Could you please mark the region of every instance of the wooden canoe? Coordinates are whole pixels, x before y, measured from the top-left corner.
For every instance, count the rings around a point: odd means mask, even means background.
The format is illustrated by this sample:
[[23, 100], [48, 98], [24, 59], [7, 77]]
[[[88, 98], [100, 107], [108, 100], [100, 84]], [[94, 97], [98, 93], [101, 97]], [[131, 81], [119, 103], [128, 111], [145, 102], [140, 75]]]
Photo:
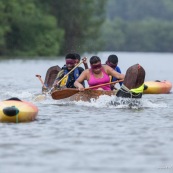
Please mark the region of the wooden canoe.
[[84, 101], [88, 101], [88, 102], [92, 99], [98, 99], [99, 97], [99, 96], [103, 95], [112, 96], [112, 95], [116, 96], [117, 90], [113, 91], [99, 90], [86, 90], [82, 92], [80, 92], [74, 95], [69, 98], [72, 102], [72, 100], [75, 101], [81, 101], [79, 100]]

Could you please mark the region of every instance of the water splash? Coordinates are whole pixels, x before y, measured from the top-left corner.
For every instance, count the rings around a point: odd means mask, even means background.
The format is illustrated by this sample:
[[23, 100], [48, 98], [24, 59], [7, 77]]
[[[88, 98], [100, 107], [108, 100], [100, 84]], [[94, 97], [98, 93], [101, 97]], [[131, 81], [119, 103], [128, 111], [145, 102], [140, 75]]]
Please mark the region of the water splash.
[[[44, 98], [43, 100], [39, 100], [40, 104], [44, 105], [48, 105], [67, 106], [73, 105], [80, 106], [93, 107], [98, 108], [123, 109], [135, 109], [154, 108], [164, 108], [168, 107], [164, 100], [160, 100], [159, 98], [152, 98], [154, 99], [148, 98], [144, 98], [144, 97], [140, 99], [128, 98], [119, 98], [121, 97], [103, 95], [101, 96], [97, 99], [91, 99], [90, 102], [80, 101], [69, 101], [69, 99], [55, 100], [52, 99], [50, 95], [49, 95], [45, 97]], [[20, 98], [30, 97], [34, 98], [32, 97], [30, 92], [23, 92], [21, 93], [20, 94]], [[17, 94], [16, 96], [18, 96]], [[35, 102], [37, 102], [36, 100]]]
[[152, 108], [164, 108], [169, 106], [163, 102], [162, 102], [155, 100], [154, 102], [151, 100], [144, 98], [139, 99], [129, 98], [119, 98], [114, 96], [110, 96], [102, 95], [104, 96], [100, 96], [97, 100], [93, 99], [90, 100], [90, 102], [79, 101], [75, 101], [75, 103], [76, 105], [92, 107], [100, 108], [107, 107], [105, 108], [128, 109], [135, 109]]

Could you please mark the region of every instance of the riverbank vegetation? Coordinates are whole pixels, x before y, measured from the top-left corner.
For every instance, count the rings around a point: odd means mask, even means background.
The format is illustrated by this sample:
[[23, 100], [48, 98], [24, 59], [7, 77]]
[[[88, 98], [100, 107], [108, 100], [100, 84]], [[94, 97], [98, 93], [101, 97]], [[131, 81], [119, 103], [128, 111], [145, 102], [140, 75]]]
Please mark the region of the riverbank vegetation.
[[81, 53], [85, 52], [102, 51], [135, 51], [158, 52], [173, 52], [172, 41], [173, 43], [173, 22], [172, 18], [173, 14], [173, 0], [148, 0], [144, 1], [134, 0], [81, 0], [75, 0], [71, 1], [67, 0], [32, 0], [28, 1], [20, 0], [0, 0], [0, 56], [52, 56], [63, 55], [69, 52], [77, 52]]

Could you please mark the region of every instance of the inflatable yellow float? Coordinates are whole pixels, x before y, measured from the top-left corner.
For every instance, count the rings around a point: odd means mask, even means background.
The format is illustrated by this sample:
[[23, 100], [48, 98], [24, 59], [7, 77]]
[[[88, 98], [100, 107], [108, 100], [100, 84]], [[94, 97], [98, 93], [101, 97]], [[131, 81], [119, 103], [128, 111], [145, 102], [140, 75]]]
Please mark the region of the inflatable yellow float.
[[156, 80], [158, 81], [149, 81], [145, 82], [145, 85], [149, 86], [148, 87], [145, 91], [144, 89], [144, 94], [166, 94], [170, 93], [170, 92], [172, 88], [172, 83], [168, 81], [164, 80], [165, 81], [160, 81]]
[[29, 102], [20, 100], [21, 99], [15, 98], [11, 98], [9, 99], [4, 101], [0, 101], [0, 122], [12, 122], [16, 123], [23, 122], [29, 122], [35, 120], [36, 117], [38, 113], [38, 108], [36, 106]]

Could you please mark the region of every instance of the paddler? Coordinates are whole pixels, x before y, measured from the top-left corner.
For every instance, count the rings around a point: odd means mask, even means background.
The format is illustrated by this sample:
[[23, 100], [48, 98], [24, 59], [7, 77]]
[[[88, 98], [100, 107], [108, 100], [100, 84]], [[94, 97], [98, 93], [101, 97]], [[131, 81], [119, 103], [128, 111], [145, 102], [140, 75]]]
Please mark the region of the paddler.
[[[87, 80], [88, 82], [89, 87], [90, 87], [102, 84], [108, 83], [110, 82], [110, 78], [109, 77], [110, 75], [117, 78], [118, 79], [124, 79], [124, 74], [121, 74], [117, 72], [113, 69], [107, 65], [102, 65], [101, 63], [101, 59], [97, 56], [92, 56], [90, 59], [90, 64], [91, 68], [89, 69], [84, 70], [77, 80], [75, 81], [74, 86], [78, 88], [80, 91], [84, 90], [84, 86], [81, 84], [85, 81], [83, 80]], [[105, 90], [111, 90], [110, 85], [111, 84], [107, 84], [109, 85], [94, 88], [94, 89]]]
[[[62, 68], [62, 70], [58, 73], [57, 77], [54, 82], [53, 87], [58, 88], [75, 88], [74, 83], [78, 78], [80, 75], [84, 70], [81, 66], [80, 68], [79, 66], [74, 69], [70, 74], [65, 77], [64, 76], [70, 72], [76, 65], [76, 55], [74, 53], [70, 53], [66, 55], [65, 59], [66, 63]], [[85, 61], [86, 63], [86, 57], [85, 59], [84, 57], [83, 62]], [[59, 82], [63, 77], [63, 79], [59, 84]], [[82, 83], [83, 87], [84, 87], [84, 82]]]
[[[117, 66], [118, 64], [118, 58], [115, 54], [111, 54], [110, 56], [109, 54], [107, 61], [106, 60], [106, 65], [107, 65], [114, 69], [116, 72], [121, 73], [121, 70], [119, 66]], [[118, 81], [116, 80], [118, 79], [112, 76], [110, 76], [110, 82]], [[111, 90], [116, 90], [115, 86], [113, 83], [111, 86]], [[119, 82], [120, 87], [121, 86], [123, 82]]]

